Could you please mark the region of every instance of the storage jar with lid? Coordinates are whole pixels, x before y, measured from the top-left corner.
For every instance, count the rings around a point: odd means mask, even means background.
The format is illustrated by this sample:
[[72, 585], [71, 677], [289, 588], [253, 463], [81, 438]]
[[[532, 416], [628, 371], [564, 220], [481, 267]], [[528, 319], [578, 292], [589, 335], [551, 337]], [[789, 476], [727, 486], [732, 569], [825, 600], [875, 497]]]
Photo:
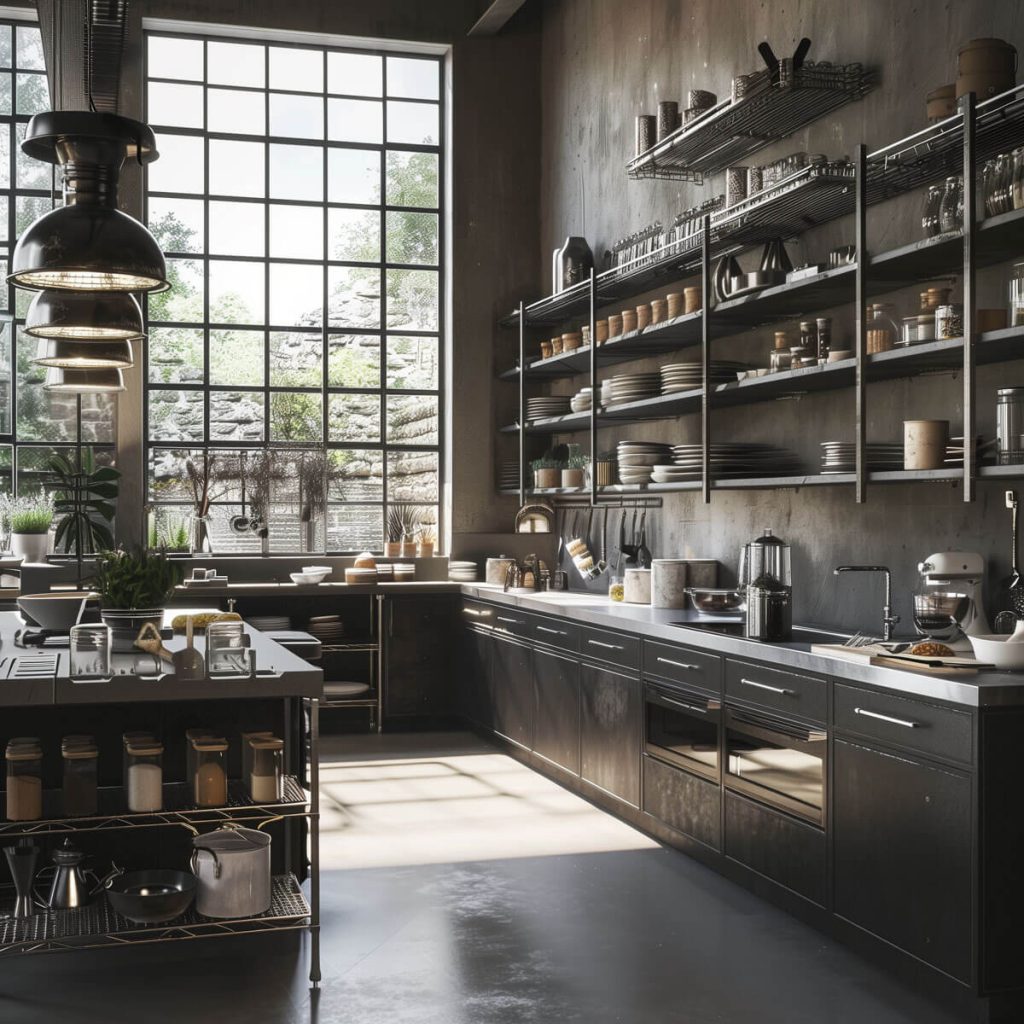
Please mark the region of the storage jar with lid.
[[957, 176], [951, 176], [946, 179], [939, 210], [939, 217], [940, 233], [955, 232], [961, 229], [963, 222], [963, 202], [962, 179]]
[[6, 818], [10, 821], [24, 821], [37, 820], [42, 817], [42, 749], [37, 738], [15, 738], [8, 742], [5, 754], [6, 762]]
[[831, 334], [832, 322], [830, 317], [821, 317], [816, 319], [816, 341], [817, 359], [819, 363], [826, 363], [831, 349]]
[[212, 737], [194, 740], [193, 745], [195, 752], [195, 773], [193, 779], [194, 801], [197, 807], [219, 807], [227, 804], [227, 781], [226, 758], [229, 743], [223, 738]]
[[137, 813], [155, 812], [163, 810], [163, 781], [162, 760], [164, 749], [161, 743], [151, 740], [144, 740], [134, 743], [128, 743], [125, 749], [126, 771], [124, 784], [129, 812]]
[[626, 568], [624, 584], [624, 603], [639, 604], [650, 604], [651, 598], [651, 570], [647, 568]]
[[963, 336], [963, 307], [959, 304], [946, 304], [937, 307], [935, 311], [935, 339], [955, 339]]
[[1024, 387], [1009, 387], [997, 390], [997, 422], [996, 427], [999, 462], [1003, 464], [1015, 464], [1024, 463], [1024, 402]]
[[67, 737], [62, 743], [63, 779], [63, 795], [64, 813], [69, 817], [80, 817], [96, 815], [98, 807], [98, 781], [97, 772], [98, 750], [94, 744], [81, 742], [81, 737]]
[[922, 313], [902, 318], [902, 327], [901, 346], [911, 345], [926, 341], [935, 340], [935, 320], [934, 313]]
[[869, 306], [867, 310], [867, 320], [866, 327], [867, 353], [872, 354], [892, 350], [900, 336], [900, 330], [889, 311], [890, 307], [882, 303]]
[[194, 741], [207, 738], [214, 738], [218, 735], [211, 729], [199, 727], [185, 730], [186, 778], [190, 785], [195, 776], [197, 758]]
[[1011, 327], [1024, 327], [1024, 262], [1019, 262], [1014, 265], [1009, 288], [1010, 304], [1010, 313], [1009, 320]]
[[235, 826], [226, 826], [208, 834], [194, 836], [190, 866], [197, 879], [196, 908], [201, 915], [213, 918], [239, 918], [252, 917], [265, 913], [271, 906], [271, 837], [266, 832]]
[[251, 756], [250, 770], [246, 778], [250, 796], [254, 803], [262, 804], [279, 802], [284, 799], [284, 789], [283, 758], [284, 742], [279, 738], [272, 736], [250, 738]]
[[939, 213], [944, 190], [942, 185], [933, 185], [928, 188], [922, 218], [922, 226], [926, 237], [933, 237], [941, 232], [940, 226]]

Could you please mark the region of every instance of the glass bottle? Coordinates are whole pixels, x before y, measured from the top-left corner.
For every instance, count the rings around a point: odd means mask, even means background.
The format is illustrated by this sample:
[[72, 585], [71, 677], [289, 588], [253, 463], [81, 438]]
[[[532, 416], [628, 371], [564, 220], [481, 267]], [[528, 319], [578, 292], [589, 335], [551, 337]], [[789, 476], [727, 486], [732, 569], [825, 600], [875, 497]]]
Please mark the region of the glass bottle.
[[819, 363], [827, 363], [831, 348], [831, 330], [832, 322], [830, 317], [821, 317], [816, 319], [816, 325], [817, 359]]
[[1024, 262], [1019, 262], [1014, 265], [1009, 288], [1010, 300], [1010, 311], [1009, 322], [1012, 327], [1024, 327]]
[[881, 303], [867, 306], [867, 354], [873, 354], [890, 350], [894, 348], [900, 336], [900, 330], [889, 311], [890, 307]]
[[96, 815], [98, 806], [98, 788], [97, 771], [98, 749], [94, 744], [83, 744], [80, 737], [66, 737], [62, 742], [63, 778], [63, 794], [64, 814], [69, 817], [82, 817]]
[[37, 820], [42, 817], [42, 749], [37, 738], [19, 738], [8, 741], [5, 754], [6, 762], [6, 818], [10, 821], [26, 821]]
[[284, 742], [280, 738], [268, 736], [253, 738], [250, 742], [252, 753], [251, 769], [246, 781], [253, 802], [259, 804], [279, 802], [284, 799], [283, 776], [283, 754]]
[[124, 786], [126, 792], [128, 809], [134, 813], [157, 812], [163, 810], [163, 781], [162, 760], [164, 749], [161, 743], [151, 740], [138, 743], [129, 743], [126, 747], [126, 772]]
[[192, 741], [195, 752], [195, 772], [193, 780], [194, 801], [197, 807], [221, 807], [227, 803], [227, 787], [226, 754], [229, 745], [224, 738], [205, 738]]
[[952, 176], [946, 179], [939, 210], [939, 224], [941, 233], [953, 232], [961, 229], [963, 217], [962, 198], [962, 183], [960, 177]]
[[939, 220], [939, 211], [943, 195], [944, 187], [940, 185], [933, 185], [928, 188], [922, 219], [922, 224], [926, 237], [933, 237], [940, 233]]

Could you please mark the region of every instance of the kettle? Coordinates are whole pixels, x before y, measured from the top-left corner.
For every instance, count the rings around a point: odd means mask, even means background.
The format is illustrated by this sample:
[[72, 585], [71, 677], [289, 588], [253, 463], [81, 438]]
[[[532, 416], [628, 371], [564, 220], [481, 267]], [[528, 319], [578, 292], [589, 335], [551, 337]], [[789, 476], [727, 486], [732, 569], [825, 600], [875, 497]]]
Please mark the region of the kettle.
[[110, 874], [101, 880], [91, 870], [81, 867], [86, 855], [80, 850], [72, 845], [70, 838], [65, 838], [64, 842], [51, 853], [54, 873], [45, 905], [50, 910], [81, 908], [90, 903], [93, 897], [113, 875], [120, 873], [120, 869], [115, 866]]
[[778, 642], [791, 640], [792, 625], [791, 548], [766, 528], [761, 536], [742, 549], [739, 584], [746, 597], [745, 627], [744, 636], [749, 639]]

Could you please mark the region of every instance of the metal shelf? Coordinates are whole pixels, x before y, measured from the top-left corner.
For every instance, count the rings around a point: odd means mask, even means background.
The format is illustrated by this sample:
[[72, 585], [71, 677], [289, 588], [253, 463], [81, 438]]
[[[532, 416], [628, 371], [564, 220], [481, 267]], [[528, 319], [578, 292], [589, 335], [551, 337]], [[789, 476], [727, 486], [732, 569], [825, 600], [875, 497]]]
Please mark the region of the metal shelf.
[[241, 919], [213, 919], [203, 917], [192, 907], [177, 919], [167, 923], [146, 925], [134, 923], [117, 914], [103, 896], [93, 905], [78, 909], [54, 911], [25, 918], [0, 918], [0, 957], [190, 939], [294, 930], [307, 927], [310, 917], [310, 908], [294, 875], [288, 874], [272, 878], [271, 907], [265, 914]]

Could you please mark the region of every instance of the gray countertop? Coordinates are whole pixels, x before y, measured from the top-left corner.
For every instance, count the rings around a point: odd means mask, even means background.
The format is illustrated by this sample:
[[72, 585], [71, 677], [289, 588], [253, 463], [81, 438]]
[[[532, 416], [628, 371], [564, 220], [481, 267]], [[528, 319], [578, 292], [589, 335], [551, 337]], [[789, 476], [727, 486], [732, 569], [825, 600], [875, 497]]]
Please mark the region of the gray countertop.
[[595, 626], [680, 644], [737, 658], [747, 658], [785, 669], [812, 672], [907, 694], [974, 707], [1024, 704], [1024, 672], [963, 670], [940, 672], [869, 665], [811, 652], [808, 643], [771, 644], [687, 627], [702, 621], [693, 610], [656, 609], [649, 606], [613, 602], [604, 596], [569, 592], [550, 592], [527, 595], [504, 594], [501, 587], [484, 584], [462, 584], [464, 595]]
[[386, 582], [369, 585], [355, 584], [333, 581], [312, 585], [299, 585], [289, 582], [267, 582], [245, 581], [220, 585], [201, 584], [196, 586], [176, 586], [173, 600], [175, 604], [192, 606], [206, 599], [217, 598], [261, 596], [300, 597], [323, 597], [382, 594], [395, 596], [400, 595], [459, 594], [461, 583], [445, 580], [423, 580], [406, 582]]

